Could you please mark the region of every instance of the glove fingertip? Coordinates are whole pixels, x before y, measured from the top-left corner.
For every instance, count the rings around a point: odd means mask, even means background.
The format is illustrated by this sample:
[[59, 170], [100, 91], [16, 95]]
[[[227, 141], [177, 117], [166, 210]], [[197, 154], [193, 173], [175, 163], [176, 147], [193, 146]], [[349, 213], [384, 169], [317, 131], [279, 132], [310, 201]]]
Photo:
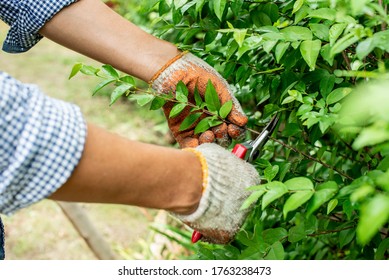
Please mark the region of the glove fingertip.
[[223, 147], [228, 147], [231, 141], [229, 136], [228, 135], [228, 127], [226, 123], [224, 123], [220, 125], [212, 128], [212, 132], [214, 133], [216, 140], [217, 144], [218, 144]]
[[213, 132], [209, 130], [207, 131], [206, 131], [200, 135], [199, 140], [199, 144], [209, 143], [213, 143], [215, 140], [215, 136]]
[[232, 123], [238, 126], [240, 126], [242, 127], [246, 125], [248, 121], [248, 117], [237, 110], [232, 110], [228, 116], [228, 120]]
[[230, 124], [229, 126], [228, 124], [228, 135], [233, 139], [238, 140], [242, 140], [240, 139], [244, 138], [245, 132], [245, 128], [238, 126], [234, 124]]
[[199, 144], [199, 140], [196, 138], [195, 138], [188, 137], [181, 140], [177, 140], [181, 148], [194, 148], [198, 146]]

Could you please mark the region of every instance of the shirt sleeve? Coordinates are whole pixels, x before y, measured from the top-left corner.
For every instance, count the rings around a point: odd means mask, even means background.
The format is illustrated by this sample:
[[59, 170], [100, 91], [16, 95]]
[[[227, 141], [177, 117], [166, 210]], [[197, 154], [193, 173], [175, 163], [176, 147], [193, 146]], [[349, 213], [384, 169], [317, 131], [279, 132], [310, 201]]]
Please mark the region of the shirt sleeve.
[[3, 50], [12, 53], [18, 53], [27, 51], [35, 45], [43, 37], [38, 33], [42, 26], [63, 8], [77, 1], [78, 0], [2, 0], [0, 3], [0, 18], [11, 27], [3, 44]]
[[71, 175], [80, 160], [84, 146], [86, 135], [86, 125], [80, 109], [75, 105], [51, 98], [45, 95], [35, 86], [21, 83], [3, 72], [0, 72], [0, 213], [9, 215], [20, 209], [46, 198], [64, 184]]

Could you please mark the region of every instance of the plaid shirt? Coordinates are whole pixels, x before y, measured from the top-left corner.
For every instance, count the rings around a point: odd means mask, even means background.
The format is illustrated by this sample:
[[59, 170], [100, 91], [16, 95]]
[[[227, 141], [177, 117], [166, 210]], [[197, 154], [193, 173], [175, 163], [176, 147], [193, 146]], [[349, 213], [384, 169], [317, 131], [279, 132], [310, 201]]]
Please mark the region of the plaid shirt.
[[43, 26], [50, 19], [63, 8], [77, 1], [78, 0], [0, 0], [0, 19], [9, 25], [10, 29], [4, 42], [3, 47], [4, 51], [12, 53], [18, 53], [27, 51], [37, 43], [42, 37], [38, 32]]
[[[0, 213], [9, 214], [49, 196], [65, 183], [80, 160], [84, 145], [86, 134], [86, 124], [78, 107], [46, 96], [36, 86], [23, 84], [0, 70]], [[3, 46], [4, 50], [12, 52], [22, 52], [27, 50], [39, 41], [41, 37], [37, 31], [60, 10], [75, 1], [69, 0], [59, 0], [55, 1], [43, 0], [0, 0], [0, 18], [11, 26]]]

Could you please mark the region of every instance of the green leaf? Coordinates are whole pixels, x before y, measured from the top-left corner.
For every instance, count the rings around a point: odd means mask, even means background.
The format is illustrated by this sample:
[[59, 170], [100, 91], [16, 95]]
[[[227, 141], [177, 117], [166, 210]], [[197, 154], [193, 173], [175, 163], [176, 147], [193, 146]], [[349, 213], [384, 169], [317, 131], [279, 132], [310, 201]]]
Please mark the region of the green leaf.
[[82, 63], [78, 63], [76, 64], [72, 67], [72, 68], [71, 72], [68, 78], [69, 79], [73, 78], [81, 69], [83, 66], [83, 64]]
[[183, 103], [187, 103], [188, 101], [188, 90], [185, 84], [181, 81], [179, 81], [176, 87], [176, 93], [175, 91], [176, 99], [179, 101]]
[[197, 86], [194, 91], [194, 97], [196, 105], [196, 106], [201, 107], [203, 103], [203, 101], [197, 88]]
[[209, 31], [208, 33], [207, 31], [204, 37], [204, 45], [208, 45], [214, 42], [218, 34], [218, 32], [213, 31]]
[[343, 211], [346, 215], [348, 220], [350, 220], [352, 216], [354, 209], [354, 207], [352, 205], [350, 200], [345, 200], [342, 205]]
[[196, 134], [204, 132], [210, 128], [209, 122], [211, 118], [212, 117], [207, 117], [203, 119], [196, 125], [194, 132]]
[[334, 64], [334, 56], [331, 55], [331, 48], [330, 44], [325, 44], [321, 49], [320, 53], [324, 60], [331, 66]]
[[238, 44], [240, 48], [241, 47], [243, 46], [243, 43], [247, 33], [247, 29], [234, 29], [233, 33], [233, 37]]
[[100, 70], [92, 66], [84, 65], [83, 64], [80, 70], [80, 72], [86, 75], [93, 76], [95, 76]]
[[287, 238], [288, 233], [286, 229], [279, 227], [277, 228], [273, 228], [264, 230], [262, 233], [263, 238], [264, 242], [268, 244], [272, 244], [278, 241], [282, 241], [286, 236]]
[[266, 185], [260, 185], [258, 186], [254, 186], [257, 190], [250, 194], [250, 196], [245, 200], [240, 209], [240, 210], [244, 210], [249, 208], [252, 204], [257, 202], [260, 197], [266, 192]]
[[386, 256], [388, 249], [389, 251], [389, 238], [386, 238], [380, 243], [376, 251], [374, 258], [376, 260], [385, 260], [385, 254]]
[[327, 96], [326, 101], [326, 103], [329, 105], [338, 102], [347, 96], [352, 90], [351, 88], [345, 87], [341, 87], [343, 88], [338, 88], [334, 90]]
[[335, 208], [338, 204], [338, 199], [334, 199], [330, 200], [327, 206], [327, 215], [329, 215]]
[[339, 234], [339, 248], [343, 248], [343, 247], [351, 242], [355, 237], [355, 229], [351, 228], [353, 229], [342, 230]]
[[193, 114], [189, 114], [182, 122], [179, 128], [180, 131], [183, 131], [189, 128], [199, 119], [202, 114], [203, 113], [191, 113]]
[[340, 53], [353, 44], [357, 42], [358, 42], [359, 38], [353, 33], [349, 33], [337, 41], [332, 47], [330, 53], [331, 56], [335, 56], [336, 54]]
[[294, 96], [288, 96], [282, 101], [281, 105], [287, 104], [292, 102], [296, 100], [296, 97]]
[[319, 86], [321, 95], [325, 98], [329, 95], [328, 94], [332, 91], [335, 84], [335, 76], [333, 75], [329, 75], [321, 79]]
[[108, 64], [104, 65], [103, 64], [102, 68], [104, 72], [105, 73], [110, 77], [113, 79], [118, 79], [119, 77], [119, 75], [117, 71], [110, 65], [106, 65]]
[[350, 197], [350, 201], [353, 203], [363, 200], [371, 194], [375, 192], [375, 188], [372, 186], [366, 183], [362, 185], [353, 192]]
[[321, 42], [320, 40], [316, 40], [312, 41], [310, 40], [308, 41], [303, 41], [300, 46], [300, 51], [302, 55], [303, 58], [310, 68], [311, 71], [315, 70], [316, 63], [321, 47]]
[[227, 0], [213, 0], [213, 6], [215, 14], [218, 18], [221, 22], [222, 20], [223, 13], [224, 11], [226, 6]]
[[284, 205], [283, 210], [284, 219], [286, 219], [288, 213], [295, 210], [306, 202], [311, 198], [314, 193], [313, 191], [297, 191], [297, 192], [291, 195], [286, 201]]
[[270, 249], [265, 258], [267, 260], [283, 260], [285, 256], [285, 254], [283, 246], [281, 242], [278, 241], [271, 245]]
[[308, 216], [312, 214], [314, 212], [322, 205], [326, 202], [330, 200], [338, 191], [338, 186], [336, 182], [332, 181], [328, 181], [328, 182], [322, 184], [318, 186], [312, 198], [309, 202], [307, 208], [307, 214]]
[[296, 177], [291, 179], [290, 179], [285, 182], [284, 183], [286, 187], [287, 187], [289, 191], [313, 191], [313, 184], [311, 180], [305, 177]]
[[109, 80], [104, 80], [97, 85], [93, 90], [92, 95], [94, 95], [103, 88], [109, 84], [115, 82], [113, 81], [117, 81], [114, 79], [107, 79]]
[[165, 106], [166, 101], [165, 99], [157, 96], [152, 100], [150, 107], [150, 110], [156, 110], [160, 109], [164, 104]]
[[228, 114], [231, 112], [233, 103], [232, 104], [232, 100], [228, 100], [230, 101], [225, 102], [221, 107], [219, 111], [219, 116], [223, 119], [227, 118]]
[[353, 15], [357, 15], [361, 13], [368, 3], [372, 1], [370, 0], [350, 0], [351, 12]]
[[323, 24], [311, 23], [313, 24], [309, 24], [309, 26], [315, 36], [319, 39], [323, 41], [329, 41], [329, 28], [327, 25]]
[[304, 5], [295, 13], [295, 18], [294, 23], [297, 24], [301, 21], [308, 15], [311, 10], [308, 6]]
[[239, 49], [236, 55], [237, 55], [237, 59], [241, 59], [239, 58], [248, 51], [253, 50], [257, 50], [263, 43], [263, 38], [259, 36], [251, 36], [247, 38], [243, 41], [241, 48], [240, 46]]
[[169, 11], [170, 11], [170, 7], [167, 3], [166, 0], [160, 0], [159, 2], [158, 11], [160, 16], [161, 16], [165, 14]]
[[313, 190], [314, 190], [312, 181], [307, 178], [303, 177], [296, 177], [283, 182], [289, 191], [296, 192], [290, 196], [286, 201], [284, 205], [283, 213], [285, 219], [287, 215], [290, 211], [293, 211], [299, 207], [310, 199], [314, 193]]
[[115, 88], [111, 94], [110, 99], [110, 105], [112, 105], [114, 103], [122, 96], [132, 87], [131, 85], [123, 84]]
[[155, 96], [151, 94], [134, 94], [129, 97], [131, 100], [135, 100], [139, 106], [144, 106], [153, 100], [154, 100]]
[[120, 77], [120, 79], [119, 80], [125, 83], [135, 86], [136, 84], [136, 83], [133, 77], [128, 75], [127, 75]]
[[362, 60], [368, 55], [376, 48], [378, 48], [384, 51], [388, 52], [389, 50], [389, 31], [387, 30], [375, 33], [374, 35], [359, 43], [356, 49], [357, 57], [361, 60]]
[[313, 36], [311, 31], [309, 28], [298, 26], [290, 26], [285, 28], [280, 31], [286, 41], [294, 42], [295, 41], [312, 40], [312, 36]]
[[288, 241], [292, 243], [298, 242], [306, 237], [305, 227], [304, 223], [300, 223], [299, 225], [294, 226], [290, 228], [288, 236]]
[[197, 13], [201, 12], [202, 9], [206, 1], [207, 0], [198, 0], [200, 1], [196, 1], [196, 11]]
[[220, 110], [221, 106], [220, 102], [219, 97], [211, 81], [209, 80], [207, 85], [206, 88], [205, 95], [205, 99], [206, 105], [209, 111], [213, 112], [217, 112]]
[[283, 183], [275, 181], [266, 184], [268, 189], [267, 193], [263, 196], [262, 201], [262, 210], [263, 210], [272, 202], [281, 197], [288, 192], [288, 191], [287, 187]]
[[293, 14], [300, 10], [300, 9], [303, 5], [305, 1], [306, 0], [299, 0], [295, 1], [295, 2], [293, 6], [293, 9], [292, 14]]
[[357, 136], [352, 145], [352, 147], [356, 150], [358, 150], [366, 146], [370, 146], [385, 142], [389, 140], [389, 130], [384, 127], [379, 123], [378, 123], [373, 124], [373, 125], [363, 129], [359, 135]]
[[365, 245], [368, 243], [384, 224], [388, 222], [389, 218], [389, 196], [382, 194], [378, 194], [368, 202], [362, 205], [360, 216], [360, 220], [357, 227], [357, 237], [360, 244]]
[[290, 46], [290, 42], [279, 42], [276, 47], [275, 51], [275, 55], [277, 63], [279, 63], [281, 59], [289, 47]]
[[214, 127], [219, 125], [223, 123], [224, 122], [216, 118], [212, 117], [211, 118], [208, 122], [210, 127]]
[[[297, 116], [301, 116], [307, 113], [312, 111], [313, 107], [312, 105], [308, 104], [302, 104], [299, 108], [296, 114]], [[298, 129], [299, 129], [298, 125], [297, 128]]]
[[173, 118], [177, 116], [184, 110], [187, 105], [188, 104], [182, 103], [178, 103], [173, 106], [171, 112], [170, 110], [169, 118]]
[[277, 165], [273, 165], [275, 166], [270, 166], [265, 169], [264, 172], [264, 176], [267, 181], [270, 182], [274, 179], [277, 174], [279, 170], [279, 166]]
[[340, 24], [336, 24], [332, 25], [332, 26], [329, 31], [329, 37], [330, 45], [332, 46], [340, 36], [343, 32], [347, 26], [347, 24], [341, 23]]
[[336, 16], [336, 12], [334, 9], [326, 8], [322, 8], [314, 10], [313, 10], [309, 13], [308, 17], [315, 18], [324, 19], [332, 21], [334, 21]]
[[215, 256], [212, 252], [212, 250], [204, 247], [200, 246], [197, 252], [198, 255], [201, 260], [215, 260]]

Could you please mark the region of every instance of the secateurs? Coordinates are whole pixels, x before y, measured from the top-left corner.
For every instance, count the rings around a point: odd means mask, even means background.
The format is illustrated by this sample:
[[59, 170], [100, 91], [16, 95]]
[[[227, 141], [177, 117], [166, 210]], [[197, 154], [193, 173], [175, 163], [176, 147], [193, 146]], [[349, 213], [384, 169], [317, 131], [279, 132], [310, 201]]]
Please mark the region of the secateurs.
[[[236, 156], [248, 162], [253, 162], [259, 155], [261, 150], [271, 135], [274, 131], [278, 123], [279, 119], [278, 113], [272, 117], [272, 118], [266, 126], [262, 131], [257, 138], [241, 143], [235, 145], [232, 151]], [[201, 239], [202, 235], [201, 233], [195, 230], [192, 235], [192, 243], [195, 243]]]

